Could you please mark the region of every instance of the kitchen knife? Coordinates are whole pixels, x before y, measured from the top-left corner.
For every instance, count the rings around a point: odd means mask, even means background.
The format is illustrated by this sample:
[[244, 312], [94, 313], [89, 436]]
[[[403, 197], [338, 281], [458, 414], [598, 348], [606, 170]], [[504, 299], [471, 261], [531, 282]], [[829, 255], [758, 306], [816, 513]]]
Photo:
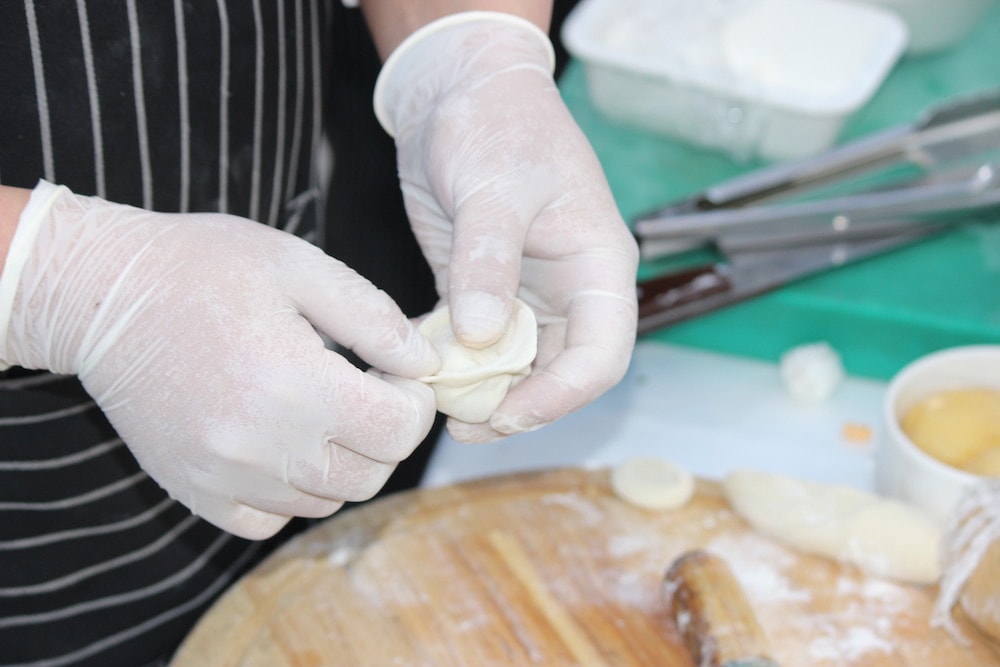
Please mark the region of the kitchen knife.
[[914, 223], [905, 230], [886, 235], [840, 242], [737, 252], [731, 253], [727, 259], [640, 281], [637, 286], [639, 304], [638, 333], [642, 334], [704, 314], [780, 287], [803, 277], [903, 246], [945, 230], [939, 225]]

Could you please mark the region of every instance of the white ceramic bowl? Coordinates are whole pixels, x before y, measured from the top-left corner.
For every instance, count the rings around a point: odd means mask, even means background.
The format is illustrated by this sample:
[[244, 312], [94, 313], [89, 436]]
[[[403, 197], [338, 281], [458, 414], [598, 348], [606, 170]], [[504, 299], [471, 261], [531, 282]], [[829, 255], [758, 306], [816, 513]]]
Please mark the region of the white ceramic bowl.
[[885, 398], [883, 412], [884, 432], [875, 452], [876, 488], [880, 493], [911, 503], [943, 521], [947, 519], [966, 489], [982, 478], [940, 462], [917, 447], [905, 434], [899, 424], [900, 417], [915, 403], [932, 394], [943, 390], [981, 387], [1000, 389], [1000, 344], [950, 348], [922, 357], [902, 369], [890, 382]]
[[996, 0], [854, 0], [854, 1], [877, 6], [890, 10], [898, 14], [906, 24], [909, 32], [909, 41], [906, 51], [911, 54], [920, 54], [938, 51], [955, 45], [971, 30], [994, 4]]

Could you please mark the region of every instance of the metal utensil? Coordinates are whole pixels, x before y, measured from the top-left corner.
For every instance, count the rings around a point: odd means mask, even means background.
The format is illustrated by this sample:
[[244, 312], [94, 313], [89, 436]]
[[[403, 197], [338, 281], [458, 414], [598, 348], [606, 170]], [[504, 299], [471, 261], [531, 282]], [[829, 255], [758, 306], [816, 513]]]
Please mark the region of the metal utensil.
[[[990, 161], [974, 157], [1000, 150], [1000, 87], [931, 108], [912, 124], [892, 128], [854, 141], [815, 157], [773, 165], [715, 185], [702, 192], [639, 216], [636, 220], [636, 230], [641, 239], [674, 231], [670, 221], [713, 211], [738, 208], [790, 195], [849, 177], [855, 177], [894, 165], [912, 165], [926, 172], [950, 163], [972, 161], [976, 170]], [[845, 214], [852, 214], [849, 206]]]
[[[639, 217], [634, 225], [644, 259], [652, 259], [711, 243], [725, 259], [639, 282], [640, 334], [764, 293], [808, 275], [903, 246], [967, 222], [980, 213], [1000, 211], [1000, 88], [928, 110], [913, 124], [890, 129], [856, 141], [813, 158], [771, 166], [725, 182]], [[868, 180], [881, 168], [895, 177], [887, 184], [849, 189]], [[901, 170], [907, 173], [902, 181], [891, 169]]]
[[721, 209], [640, 222], [638, 229], [641, 237], [664, 236], [673, 239], [696, 239], [707, 241], [714, 239], [772, 239], [777, 243], [822, 229], [837, 234], [844, 234], [861, 225], [883, 222], [889, 218], [897, 222], [911, 219], [949, 221], [960, 215], [967, 216], [972, 211], [1000, 206], [1000, 169], [993, 161], [972, 167], [962, 167], [932, 174], [892, 189], [869, 191], [817, 200], [784, 204], [752, 206], [738, 209]]
[[[856, 232], [871, 236], [870, 232], [858, 228], [932, 221], [946, 223], [966, 219], [974, 213], [1000, 208], [1000, 88], [930, 109], [914, 124], [886, 130], [812, 158], [770, 166], [713, 186], [703, 192], [639, 216], [634, 223], [643, 258], [650, 259], [710, 243], [763, 246], [799, 245], [813, 236], [853, 238]], [[901, 179], [898, 175], [888, 184], [858, 188], [856, 184], [892, 169], [918, 173]], [[821, 188], [847, 190], [846, 194], [825, 195]]]

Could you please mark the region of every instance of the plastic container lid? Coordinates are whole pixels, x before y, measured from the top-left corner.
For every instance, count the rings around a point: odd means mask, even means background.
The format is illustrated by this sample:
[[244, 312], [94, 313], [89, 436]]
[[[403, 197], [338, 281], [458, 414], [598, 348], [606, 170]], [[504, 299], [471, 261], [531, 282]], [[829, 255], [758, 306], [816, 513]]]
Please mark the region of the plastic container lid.
[[583, 0], [568, 17], [561, 33], [568, 52], [588, 64], [610, 66], [627, 71], [742, 96], [769, 105], [799, 112], [826, 115], [844, 114], [861, 106], [873, 93], [905, 49], [907, 34], [905, 24], [897, 15], [884, 9], [837, 0], [736, 0], [708, 3], [698, 0]]

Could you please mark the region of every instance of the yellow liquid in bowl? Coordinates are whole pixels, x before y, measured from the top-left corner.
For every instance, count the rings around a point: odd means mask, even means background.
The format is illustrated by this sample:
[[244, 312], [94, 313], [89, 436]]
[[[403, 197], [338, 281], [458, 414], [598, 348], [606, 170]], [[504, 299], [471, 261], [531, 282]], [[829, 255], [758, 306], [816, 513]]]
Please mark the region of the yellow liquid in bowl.
[[933, 457], [949, 465], [975, 474], [1000, 477], [1000, 390], [979, 388], [940, 391], [921, 400], [904, 413], [900, 421], [901, 428], [914, 444]]

